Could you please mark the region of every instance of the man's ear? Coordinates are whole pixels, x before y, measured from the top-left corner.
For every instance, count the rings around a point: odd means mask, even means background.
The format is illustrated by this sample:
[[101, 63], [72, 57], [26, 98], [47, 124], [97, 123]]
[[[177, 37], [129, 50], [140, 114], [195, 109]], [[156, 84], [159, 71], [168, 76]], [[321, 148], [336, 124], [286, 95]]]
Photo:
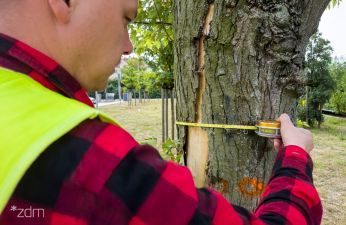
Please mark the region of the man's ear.
[[58, 22], [63, 23], [68, 23], [70, 20], [70, 16], [71, 12], [70, 5], [69, 6], [70, 1], [68, 0], [48, 0], [49, 7], [50, 7], [53, 14], [53, 15]]

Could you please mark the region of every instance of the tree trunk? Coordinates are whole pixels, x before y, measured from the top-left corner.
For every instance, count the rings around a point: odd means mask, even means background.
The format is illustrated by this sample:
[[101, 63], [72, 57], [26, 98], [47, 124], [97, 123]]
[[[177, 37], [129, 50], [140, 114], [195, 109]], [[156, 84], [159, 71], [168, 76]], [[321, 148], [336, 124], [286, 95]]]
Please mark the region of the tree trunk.
[[309, 88], [310, 87], [306, 86], [306, 121], [308, 124], [309, 116]]
[[136, 97], [136, 91], [134, 89], [133, 95], [134, 93], [134, 97], [135, 107], [136, 105], [136, 100], [137, 102]]
[[[309, 37], [317, 30], [319, 19], [330, 0], [291, 0], [271, 1], [249, 0], [196, 0], [192, 1], [174, 0], [175, 24], [175, 64], [177, 103], [177, 121], [218, 124], [233, 124], [252, 125], [261, 119], [274, 119], [285, 111], [295, 118], [296, 99], [299, 95], [298, 86], [302, 72], [302, 64]], [[226, 198], [249, 209], [256, 205], [260, 194], [269, 177], [276, 154], [268, 140], [258, 136], [253, 132], [245, 133], [239, 130], [229, 130], [178, 126], [178, 139], [183, 142], [188, 165], [192, 171], [196, 184], [200, 186], [212, 186], [222, 192]]]
[[139, 90], [139, 103], [142, 103], [141, 90]]
[[131, 90], [127, 92], [128, 94], [127, 98], [128, 96], [128, 106], [132, 106], [132, 94]]
[[119, 72], [118, 75], [118, 88], [119, 102], [123, 101], [122, 100], [121, 84], [121, 72]]
[[166, 127], [165, 134], [166, 134], [165, 139], [167, 140], [169, 137], [168, 132], [169, 128], [169, 124], [168, 120], [169, 122], [168, 115], [168, 110], [169, 100], [168, 102], [169, 97], [168, 93], [168, 89], [164, 89], [165, 93], [165, 129]]
[[322, 111], [323, 106], [320, 104], [319, 105], [319, 109], [320, 117], [318, 121], [318, 129], [322, 128], [321, 127], [322, 122], [323, 118]]
[[165, 92], [163, 88], [161, 88], [161, 92], [162, 106], [162, 143], [166, 142], [165, 141], [165, 100], [164, 102], [165, 96]]
[[174, 106], [174, 93], [173, 89], [170, 89], [171, 103], [171, 125], [172, 123], [171, 130], [171, 134], [172, 134], [171, 136], [172, 140], [175, 140], [175, 136], [174, 132], [175, 128], [174, 130], [175, 126], [173, 125], [175, 125], [175, 121]]

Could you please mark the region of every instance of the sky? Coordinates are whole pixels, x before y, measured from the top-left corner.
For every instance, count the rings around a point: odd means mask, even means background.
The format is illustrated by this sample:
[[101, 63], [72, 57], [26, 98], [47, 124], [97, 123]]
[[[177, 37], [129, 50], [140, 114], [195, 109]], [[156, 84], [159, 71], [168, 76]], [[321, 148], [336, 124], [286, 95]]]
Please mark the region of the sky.
[[335, 7], [331, 9], [327, 9], [322, 16], [319, 26], [319, 30], [322, 34], [322, 37], [330, 41], [334, 51], [333, 53], [333, 57], [338, 56], [336, 57], [341, 57], [346, 58], [346, 1], [344, 0], [340, 5]]

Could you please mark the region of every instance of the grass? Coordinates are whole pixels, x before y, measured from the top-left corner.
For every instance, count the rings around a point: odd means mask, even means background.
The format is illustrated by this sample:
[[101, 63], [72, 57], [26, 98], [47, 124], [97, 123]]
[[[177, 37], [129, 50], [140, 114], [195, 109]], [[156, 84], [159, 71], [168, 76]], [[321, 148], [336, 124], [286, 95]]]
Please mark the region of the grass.
[[312, 128], [311, 130], [314, 134], [316, 136], [315, 141], [316, 146], [327, 147], [332, 145], [336, 145], [334, 144], [337, 143], [342, 146], [340, 147], [346, 148], [346, 119], [344, 118], [333, 117], [329, 116], [325, 116], [325, 121], [322, 125], [320, 129], [316, 128]]
[[314, 176], [315, 184], [321, 197], [324, 210], [323, 224], [328, 225], [339, 225], [346, 224], [346, 144], [346, 119], [328, 116], [326, 116], [325, 120], [320, 129], [315, 128], [311, 129], [314, 136], [314, 140], [315, 148], [311, 155], [314, 162]]
[[[320, 129], [314, 128], [311, 129], [314, 137], [315, 148], [311, 155], [314, 162], [314, 183], [320, 195], [324, 209], [323, 225], [341, 225], [346, 224], [346, 133], [346, 119], [328, 116], [326, 116], [325, 120]], [[161, 100], [152, 100], [149, 102], [143, 103], [136, 106], [129, 106], [125, 103], [102, 107], [101, 109], [111, 115], [128, 131], [140, 142], [150, 138], [158, 140], [150, 143], [161, 150]]]
[[[130, 133], [132, 134], [137, 141], [142, 142], [150, 142], [150, 144], [159, 149], [161, 149], [162, 143], [162, 134], [161, 103], [161, 99], [152, 99], [152, 100], [141, 103], [134, 105], [134, 101], [131, 107], [125, 101], [120, 104], [106, 106], [99, 108], [103, 111], [114, 117], [116, 121]], [[171, 137], [171, 118], [169, 115], [169, 137]], [[169, 113], [170, 111], [170, 102], [169, 104]], [[176, 135], [176, 129], [175, 132]]]

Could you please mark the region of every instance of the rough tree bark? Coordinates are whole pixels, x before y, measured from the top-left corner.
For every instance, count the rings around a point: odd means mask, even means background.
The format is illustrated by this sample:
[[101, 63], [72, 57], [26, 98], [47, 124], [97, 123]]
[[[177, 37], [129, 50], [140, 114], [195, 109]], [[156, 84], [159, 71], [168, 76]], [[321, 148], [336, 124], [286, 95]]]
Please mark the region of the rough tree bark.
[[[175, 65], [177, 104], [177, 121], [219, 124], [234, 124], [253, 125], [258, 119], [274, 119], [284, 111], [295, 117], [296, 100], [299, 95], [298, 87], [301, 82], [302, 66], [306, 46], [310, 37], [317, 29], [320, 18], [330, 0], [275, 0], [271, 1], [257, 0], [174, 0], [175, 19], [174, 23], [175, 33]], [[222, 192], [226, 198], [249, 209], [253, 208], [257, 203], [259, 195], [269, 177], [273, 164], [275, 153], [267, 139], [259, 137], [253, 132], [246, 133], [242, 131], [178, 126], [178, 136], [187, 154], [187, 162], [193, 173], [197, 186], [212, 186]]]

